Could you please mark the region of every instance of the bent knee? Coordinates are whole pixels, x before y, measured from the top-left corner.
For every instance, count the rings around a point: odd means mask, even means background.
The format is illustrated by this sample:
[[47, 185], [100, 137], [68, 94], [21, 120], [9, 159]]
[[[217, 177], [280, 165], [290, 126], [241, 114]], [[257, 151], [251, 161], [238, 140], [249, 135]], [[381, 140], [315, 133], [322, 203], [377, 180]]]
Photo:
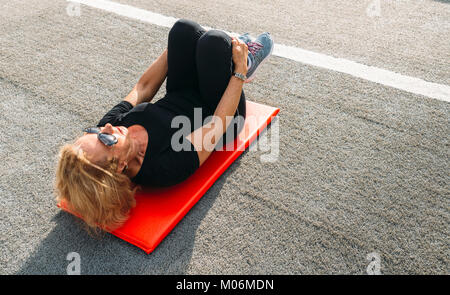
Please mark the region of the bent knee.
[[182, 35], [193, 33], [197, 31], [198, 27], [198, 25], [194, 22], [190, 20], [186, 19], [178, 19], [172, 27], [169, 33], [169, 35], [178, 34], [184, 34]]
[[220, 47], [231, 48], [231, 38], [229, 35], [222, 31], [218, 30], [210, 30], [201, 36], [198, 42], [198, 46], [201, 47]]

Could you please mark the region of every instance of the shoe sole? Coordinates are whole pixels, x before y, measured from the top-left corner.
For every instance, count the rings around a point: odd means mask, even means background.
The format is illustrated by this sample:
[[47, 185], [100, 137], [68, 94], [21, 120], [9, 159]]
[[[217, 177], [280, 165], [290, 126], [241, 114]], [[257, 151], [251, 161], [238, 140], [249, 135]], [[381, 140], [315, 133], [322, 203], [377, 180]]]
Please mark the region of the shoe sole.
[[253, 76], [248, 77], [246, 81], [245, 79], [245, 83], [249, 83], [253, 81], [255, 79], [256, 75], [256, 73], [258, 69], [272, 54], [272, 52], [274, 48], [274, 43], [269, 54], [263, 59], [259, 65], [255, 70], [252, 75]]

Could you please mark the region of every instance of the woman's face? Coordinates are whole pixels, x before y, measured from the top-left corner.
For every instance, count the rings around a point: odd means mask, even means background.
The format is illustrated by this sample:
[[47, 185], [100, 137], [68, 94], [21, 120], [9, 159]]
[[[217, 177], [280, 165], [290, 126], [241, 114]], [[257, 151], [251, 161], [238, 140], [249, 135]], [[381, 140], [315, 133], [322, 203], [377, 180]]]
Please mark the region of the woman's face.
[[97, 134], [91, 133], [90, 134], [86, 133], [78, 139], [75, 143], [77, 145], [86, 153], [88, 160], [98, 165], [102, 166], [102, 164], [110, 161], [113, 159], [118, 159], [119, 166], [117, 171], [122, 171], [124, 166], [128, 161], [127, 157], [128, 157], [131, 147], [131, 143], [128, 134], [128, 130], [126, 127], [120, 126], [115, 127], [108, 123], [103, 127], [100, 128], [102, 133], [108, 133], [113, 135], [118, 139], [117, 143], [111, 146], [107, 146], [98, 139]]

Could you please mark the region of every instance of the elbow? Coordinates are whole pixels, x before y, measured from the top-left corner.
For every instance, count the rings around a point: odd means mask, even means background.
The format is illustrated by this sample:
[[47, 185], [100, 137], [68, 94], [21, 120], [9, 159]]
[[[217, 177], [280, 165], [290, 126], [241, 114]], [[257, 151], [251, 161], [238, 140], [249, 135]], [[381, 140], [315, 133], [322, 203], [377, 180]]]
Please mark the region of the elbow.
[[150, 82], [146, 81], [140, 81], [136, 84], [135, 89], [140, 99], [141, 97], [144, 101], [149, 97], [153, 97], [154, 93], [154, 87]]
[[140, 80], [139, 80], [135, 86], [135, 90], [140, 93], [144, 91], [149, 87], [148, 82], [142, 80], [142, 79]]

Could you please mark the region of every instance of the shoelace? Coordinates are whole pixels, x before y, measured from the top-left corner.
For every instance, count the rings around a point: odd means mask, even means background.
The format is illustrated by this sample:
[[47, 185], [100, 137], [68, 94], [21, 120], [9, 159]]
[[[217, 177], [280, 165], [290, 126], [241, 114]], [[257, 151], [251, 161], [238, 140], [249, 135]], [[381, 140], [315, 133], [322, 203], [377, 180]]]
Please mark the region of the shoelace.
[[248, 49], [252, 54], [254, 58], [255, 57], [259, 62], [260, 57], [257, 54], [257, 53], [260, 49], [264, 47], [263, 45], [257, 42], [251, 41], [247, 43]]

